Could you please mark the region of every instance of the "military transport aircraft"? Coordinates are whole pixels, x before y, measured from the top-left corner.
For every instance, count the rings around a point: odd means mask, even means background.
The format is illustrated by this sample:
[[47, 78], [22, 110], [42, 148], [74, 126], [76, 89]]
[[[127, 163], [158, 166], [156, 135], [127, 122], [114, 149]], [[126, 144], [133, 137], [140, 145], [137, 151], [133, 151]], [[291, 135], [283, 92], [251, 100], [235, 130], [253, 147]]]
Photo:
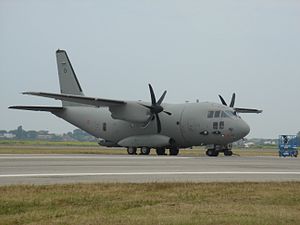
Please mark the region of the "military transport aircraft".
[[200, 103], [168, 104], [163, 102], [167, 92], [168, 91], [164, 91], [161, 97], [157, 100], [151, 85], [149, 84], [151, 102], [114, 100], [94, 97], [86, 97], [83, 92], [69, 59], [65, 50], [57, 50], [56, 55], [61, 94], [41, 92], [25, 92], [22, 94], [39, 96], [56, 99], [62, 101], [62, 106], [10, 106], [11, 109], [17, 109], [50, 112], [56, 116], [61, 118], [78, 127], [99, 139], [99, 145], [110, 147], [126, 147], [128, 154], [132, 155], [137, 153], [137, 149], [140, 148], [140, 155], [149, 155], [151, 148], [156, 149], [157, 155], [165, 155], [168, 148], [170, 155], [177, 155], [180, 148], [184, 148], [204, 145], [208, 146], [206, 153], [209, 156], [218, 156], [219, 152], [223, 152], [227, 156], [232, 155], [231, 146], [232, 143], [241, 139], [249, 133], [250, 129], [246, 122], [237, 113], [261, 113], [263, 110], [240, 108], [234, 107], [235, 101], [235, 94], [233, 94], [230, 104], [228, 106], [223, 97], [219, 95], [222, 104], [206, 102]]

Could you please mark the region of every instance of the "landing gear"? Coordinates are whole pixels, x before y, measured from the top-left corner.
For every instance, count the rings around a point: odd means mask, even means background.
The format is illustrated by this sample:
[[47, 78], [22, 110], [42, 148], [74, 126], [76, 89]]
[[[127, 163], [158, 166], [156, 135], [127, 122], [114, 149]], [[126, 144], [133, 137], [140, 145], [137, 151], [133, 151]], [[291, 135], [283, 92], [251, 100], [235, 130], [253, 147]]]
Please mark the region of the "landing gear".
[[136, 155], [137, 148], [135, 147], [128, 147], [127, 150], [128, 154], [131, 155]]
[[232, 146], [233, 145], [229, 144], [224, 146], [218, 145], [213, 145], [207, 146], [208, 148], [206, 152], [206, 155], [211, 157], [215, 157], [219, 155], [220, 152], [223, 152], [225, 156], [232, 156], [233, 154], [232, 150], [231, 152]]
[[170, 149], [170, 155], [175, 156], [176, 154], [177, 156], [179, 152], [179, 148], [177, 147], [173, 147], [171, 148]]
[[141, 150], [141, 155], [149, 155], [150, 153], [150, 148], [148, 147], [142, 147]]
[[233, 154], [234, 153], [230, 150], [224, 150], [224, 156], [232, 156]]
[[[149, 155], [150, 153], [151, 148], [149, 147], [141, 147], [140, 150], [140, 155]], [[170, 156], [174, 156], [178, 155], [179, 151], [179, 148], [177, 147], [171, 147], [169, 150], [169, 154]], [[127, 147], [127, 153], [130, 155], [136, 155], [137, 153], [137, 147]], [[156, 148], [156, 151], [157, 155], [167, 155], [166, 152], [166, 148], [164, 147], [158, 147], [160, 148]]]
[[219, 151], [218, 151], [215, 149], [209, 149], [206, 151], [206, 155], [212, 157], [217, 157], [219, 155]]
[[157, 148], [156, 151], [157, 155], [166, 155], [165, 151], [166, 149], [162, 147], [161, 148]]

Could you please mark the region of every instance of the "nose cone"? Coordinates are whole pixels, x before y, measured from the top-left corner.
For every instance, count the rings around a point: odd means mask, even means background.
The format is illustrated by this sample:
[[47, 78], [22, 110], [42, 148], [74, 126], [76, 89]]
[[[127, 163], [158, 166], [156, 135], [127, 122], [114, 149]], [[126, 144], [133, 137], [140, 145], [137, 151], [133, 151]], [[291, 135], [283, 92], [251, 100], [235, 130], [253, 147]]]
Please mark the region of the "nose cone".
[[241, 120], [240, 127], [241, 138], [242, 138], [248, 135], [250, 131], [250, 127], [249, 126], [245, 121]]

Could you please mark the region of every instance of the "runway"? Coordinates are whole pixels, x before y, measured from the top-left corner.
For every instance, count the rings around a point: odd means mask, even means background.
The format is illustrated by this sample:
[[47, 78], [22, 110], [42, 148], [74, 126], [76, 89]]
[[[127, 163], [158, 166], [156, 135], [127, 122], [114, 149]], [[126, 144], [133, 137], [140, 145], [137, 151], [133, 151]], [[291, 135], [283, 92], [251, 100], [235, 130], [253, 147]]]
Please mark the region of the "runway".
[[26, 155], [4, 154], [0, 156], [0, 185], [21, 184], [45, 184], [68, 183], [93, 182], [135, 182], [139, 183], [144, 182], [235, 182], [252, 181], [256, 182], [275, 181], [300, 181], [300, 160], [296, 158], [260, 157], [222, 157], [212, 158], [208, 157], [152, 156], [98, 155]]

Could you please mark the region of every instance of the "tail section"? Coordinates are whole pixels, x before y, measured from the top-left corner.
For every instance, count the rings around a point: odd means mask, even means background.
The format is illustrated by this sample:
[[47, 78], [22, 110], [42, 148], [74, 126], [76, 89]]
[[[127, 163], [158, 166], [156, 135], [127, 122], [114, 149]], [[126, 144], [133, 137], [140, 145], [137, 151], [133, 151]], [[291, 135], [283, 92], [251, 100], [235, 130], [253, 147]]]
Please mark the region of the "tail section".
[[[74, 71], [70, 61], [66, 52], [67, 51], [61, 50], [57, 50], [56, 53], [57, 63], [58, 73], [60, 85], [61, 93], [64, 94], [68, 94], [84, 96], [84, 95], [79, 82]], [[77, 106], [81, 104], [65, 101], [63, 99], [62, 104], [64, 106]]]

